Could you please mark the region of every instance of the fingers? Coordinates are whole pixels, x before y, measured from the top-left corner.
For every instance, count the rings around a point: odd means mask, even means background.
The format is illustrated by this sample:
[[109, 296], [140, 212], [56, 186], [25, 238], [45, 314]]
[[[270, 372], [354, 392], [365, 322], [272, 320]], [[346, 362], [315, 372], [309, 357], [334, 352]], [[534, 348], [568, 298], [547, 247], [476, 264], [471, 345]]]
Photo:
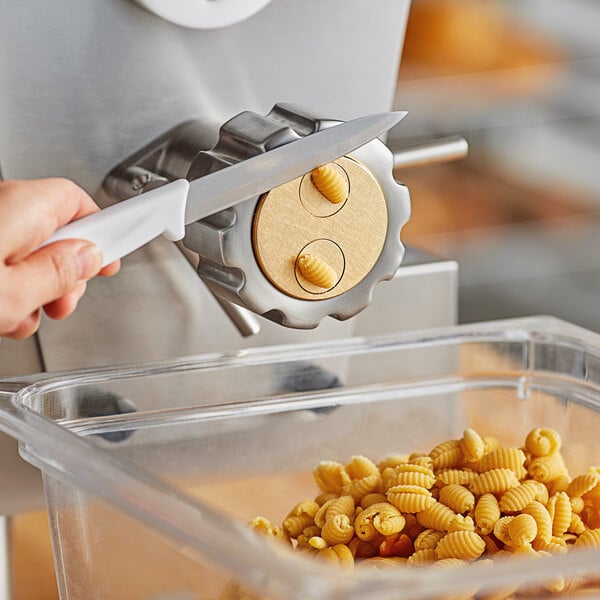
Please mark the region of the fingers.
[[7, 288], [7, 296], [3, 301], [8, 307], [8, 313], [14, 315], [17, 324], [41, 306], [51, 305], [50, 312], [55, 311], [59, 316], [69, 309], [60, 303], [55, 306], [50, 304], [70, 293], [99, 272], [102, 262], [102, 253], [97, 246], [81, 240], [64, 240], [42, 248], [16, 264], [5, 267], [10, 284]]
[[21, 340], [26, 338], [35, 333], [39, 327], [41, 315], [41, 311], [38, 309], [21, 321], [14, 330], [2, 336], [17, 340]]
[[56, 300], [45, 305], [44, 306], [44, 312], [51, 318], [57, 320], [63, 319], [70, 315], [75, 309], [79, 301], [85, 292], [87, 287], [86, 283], [80, 283], [75, 289]]
[[69, 222], [98, 210], [97, 206], [88, 194], [70, 180], [62, 179], [41, 179], [28, 181], [12, 181], [0, 182], [0, 223], [10, 223], [11, 227], [4, 228], [0, 240], [0, 254], [8, 264], [19, 262], [47, 239], [59, 227]]

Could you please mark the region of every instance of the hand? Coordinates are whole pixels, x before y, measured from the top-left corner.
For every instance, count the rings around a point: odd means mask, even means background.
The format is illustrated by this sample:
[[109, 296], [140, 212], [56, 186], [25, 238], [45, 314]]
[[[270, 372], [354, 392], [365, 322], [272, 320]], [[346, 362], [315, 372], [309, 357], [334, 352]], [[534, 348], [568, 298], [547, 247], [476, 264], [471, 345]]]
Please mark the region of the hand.
[[95, 275], [112, 275], [119, 271], [121, 262], [117, 261], [101, 269], [102, 255], [100, 248], [84, 240], [62, 240], [36, 250], [55, 230], [71, 221], [98, 210], [92, 199], [74, 183], [65, 179], [42, 179], [29, 181], [10, 181], [0, 182], [0, 336], [22, 339], [32, 335], [39, 328], [41, 308], [53, 319], [63, 319], [73, 312], [86, 288], [86, 281]]

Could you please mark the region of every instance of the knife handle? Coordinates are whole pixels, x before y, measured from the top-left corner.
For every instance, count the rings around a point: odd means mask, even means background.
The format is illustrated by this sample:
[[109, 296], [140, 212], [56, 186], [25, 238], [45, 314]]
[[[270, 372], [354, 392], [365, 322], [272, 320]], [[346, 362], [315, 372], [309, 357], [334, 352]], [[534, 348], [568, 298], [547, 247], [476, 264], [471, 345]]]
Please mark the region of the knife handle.
[[168, 239], [174, 241], [182, 239], [185, 234], [185, 211], [189, 188], [189, 182], [184, 179], [179, 179], [158, 188], [123, 201], [74, 221], [58, 229], [41, 247], [63, 239], [84, 239], [97, 245], [103, 250], [103, 266], [127, 255], [162, 234]]

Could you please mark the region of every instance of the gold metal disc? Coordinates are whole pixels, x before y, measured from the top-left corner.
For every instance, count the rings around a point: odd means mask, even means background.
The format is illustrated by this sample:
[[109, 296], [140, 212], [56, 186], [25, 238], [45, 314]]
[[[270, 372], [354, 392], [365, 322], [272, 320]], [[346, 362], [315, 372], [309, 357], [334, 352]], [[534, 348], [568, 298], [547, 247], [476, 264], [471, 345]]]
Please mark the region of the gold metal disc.
[[[308, 174], [269, 191], [259, 201], [253, 222], [252, 237], [254, 252], [261, 269], [270, 282], [287, 295], [308, 300], [318, 300], [336, 297], [353, 288], [368, 275], [379, 257], [385, 243], [388, 217], [385, 197], [378, 182], [366, 167], [354, 159], [343, 157], [333, 163], [347, 178], [349, 189], [348, 197], [343, 203], [333, 204], [316, 189]], [[310, 254], [319, 258], [334, 269], [338, 277], [337, 283], [328, 289], [319, 288], [305, 279], [296, 265], [300, 254]]]

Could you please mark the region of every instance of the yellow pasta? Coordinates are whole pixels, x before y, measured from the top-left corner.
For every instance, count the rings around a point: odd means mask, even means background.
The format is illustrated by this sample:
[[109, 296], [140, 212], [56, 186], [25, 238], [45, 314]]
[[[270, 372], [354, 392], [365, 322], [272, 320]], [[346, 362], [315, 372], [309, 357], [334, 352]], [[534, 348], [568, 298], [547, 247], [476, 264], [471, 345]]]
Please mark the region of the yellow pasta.
[[565, 490], [569, 497], [580, 497], [594, 489], [600, 482], [600, 474], [594, 473], [588, 473], [574, 478], [569, 484], [566, 490]]
[[320, 537], [321, 527], [314, 525], [312, 525], [307, 527], [300, 533], [296, 539], [297, 543], [299, 547], [315, 547], [310, 544], [310, 540], [316, 537]]
[[322, 259], [314, 255], [306, 253], [299, 256], [297, 260], [297, 264], [301, 274], [309, 282], [318, 287], [325, 289], [331, 289], [337, 282], [339, 277], [334, 268]]
[[374, 493], [369, 493], [363, 496], [360, 500], [360, 507], [364, 509], [374, 504], [383, 502], [387, 502], [387, 497], [384, 493], [376, 492], [372, 492]]
[[418, 551], [414, 553], [409, 557], [408, 556], [407, 565], [414, 566], [425, 566], [430, 564], [436, 561], [438, 557], [435, 549], [424, 549]]
[[443, 469], [438, 472], [437, 477], [437, 481], [444, 485], [468, 485], [475, 477], [477, 473], [469, 469]]
[[500, 468], [511, 469], [520, 480], [525, 477], [527, 473], [524, 467], [525, 459], [525, 455], [521, 449], [517, 448], [498, 448], [489, 452], [482, 457], [479, 463], [479, 467], [481, 471], [487, 471]]
[[469, 489], [474, 493], [478, 495], [486, 493], [502, 493], [520, 484], [513, 470], [505, 468], [496, 468], [478, 474], [469, 485]]
[[479, 434], [474, 429], [468, 429], [463, 432], [463, 437], [460, 441], [460, 445], [463, 455], [465, 461], [476, 461], [481, 459], [485, 452], [485, 443]]
[[585, 502], [582, 497], [578, 497], [576, 496], [574, 497], [570, 497], [571, 507], [573, 513], [577, 513], [578, 514], [582, 512], [585, 506]]
[[386, 489], [399, 485], [410, 485], [423, 487], [429, 489], [435, 484], [436, 479], [432, 470], [423, 466], [412, 464], [398, 465], [393, 470], [387, 469], [382, 477]]
[[362, 497], [377, 490], [381, 487], [381, 475], [373, 473], [367, 476], [350, 482], [343, 487], [342, 492], [345, 495], [351, 495], [356, 501], [360, 501]]
[[382, 474], [386, 468], [393, 468], [399, 465], [403, 464], [407, 464], [409, 461], [409, 455], [404, 455], [395, 454], [385, 457], [378, 465], [378, 469]]
[[566, 542], [560, 538], [555, 537], [551, 537], [550, 542], [544, 542], [543, 540], [539, 539], [534, 540], [532, 547], [538, 551], [545, 551], [551, 554], [563, 554], [568, 552], [568, 548]]
[[[308, 546], [317, 550], [321, 550], [330, 547], [328, 543], [324, 538], [315, 535], [310, 537], [307, 542]], [[304, 539], [304, 533], [298, 538], [303, 537]], [[302, 546], [306, 545], [303, 540]], [[300, 546], [300, 540], [298, 540], [299, 544]]]
[[351, 479], [361, 479], [373, 475], [380, 475], [379, 469], [375, 463], [368, 458], [362, 455], [356, 455], [351, 458], [349, 463], [345, 465], [345, 470]]
[[427, 455], [420, 455], [416, 456], [411, 456], [408, 463], [421, 466], [428, 468], [432, 471], [434, 467], [432, 459]]
[[261, 517], [255, 517], [249, 524], [249, 528], [269, 538], [282, 541], [289, 542], [289, 538], [288, 537], [281, 527], [272, 524], [268, 519]]
[[328, 164], [315, 168], [311, 173], [311, 180], [313, 184], [322, 195], [334, 204], [339, 204], [345, 201], [348, 196], [348, 186], [346, 178], [341, 174], [337, 168], [330, 164]]
[[439, 494], [439, 501], [445, 504], [455, 512], [458, 513], [464, 513], [472, 510], [475, 505], [475, 498], [472, 492], [471, 492], [464, 487], [459, 485], [450, 484], [441, 488]]
[[600, 548], [600, 528], [589, 530], [582, 533], [576, 540], [574, 545], [579, 548], [583, 547], [588, 548]]
[[500, 509], [498, 501], [494, 495], [490, 493], [486, 493], [481, 496], [477, 502], [474, 514], [475, 518], [475, 522], [481, 533], [488, 534], [492, 532], [494, 527], [500, 516]]
[[550, 454], [550, 455], [539, 457], [530, 462], [527, 470], [528, 470], [529, 475], [534, 479], [543, 483], [547, 483], [555, 480], [561, 476], [566, 475], [564, 462], [560, 454]]
[[463, 455], [459, 440], [448, 440], [438, 445], [430, 452], [429, 457], [431, 458], [434, 468], [437, 469], [452, 467], [460, 467], [463, 460]]
[[506, 516], [500, 518], [496, 523], [494, 527], [493, 533], [496, 538], [504, 544], [511, 546], [512, 544], [509, 531], [509, 525], [515, 517], [513, 516]]
[[582, 533], [587, 529], [581, 518], [578, 514], [572, 512], [571, 517], [571, 521], [567, 531], [570, 533], [576, 534], [578, 535]]
[[519, 512], [535, 498], [538, 490], [536, 486], [527, 481], [520, 484], [520, 485], [505, 492], [500, 499], [500, 510], [505, 513]]
[[331, 546], [338, 544], [347, 544], [354, 536], [355, 529], [352, 521], [346, 514], [337, 514], [326, 521], [322, 528], [321, 537]]
[[320, 489], [325, 492], [331, 492], [338, 495], [342, 494], [342, 488], [346, 483], [350, 482], [350, 478], [346, 472], [344, 465], [340, 463], [331, 461], [322, 461], [313, 472], [315, 480]]
[[[348, 516], [349, 518], [353, 518], [355, 510], [355, 504], [354, 499], [350, 496], [342, 496], [332, 500], [327, 506], [325, 514], [325, 520], [329, 519], [338, 514], [342, 514]], [[315, 523], [316, 521], [316, 514], [315, 516]]]
[[537, 532], [536, 539], [546, 544], [550, 543], [552, 536], [552, 517], [544, 505], [540, 502], [533, 500], [527, 506], [523, 508], [523, 514], [527, 514], [534, 518], [537, 528]]
[[475, 531], [475, 525], [473, 519], [469, 516], [465, 516], [461, 514], [457, 514], [451, 522], [448, 528], [448, 532], [459, 531]]
[[525, 442], [525, 446], [532, 456], [539, 457], [549, 455], [559, 451], [561, 447], [561, 438], [556, 430], [547, 428], [538, 428], [531, 431], [527, 436]]
[[417, 513], [417, 521], [424, 527], [446, 532], [457, 516], [452, 510], [442, 503], [435, 502], [423, 511]]
[[414, 547], [415, 551], [427, 549], [435, 549], [440, 540], [446, 535], [445, 532], [432, 529], [426, 529], [417, 536], [414, 541]]
[[368, 540], [372, 539], [376, 531], [384, 535], [389, 535], [400, 532], [404, 528], [405, 522], [405, 518], [401, 515], [399, 510], [387, 502], [383, 503], [377, 503], [362, 511], [356, 518], [354, 526], [357, 536], [364, 540]]
[[566, 492], [570, 484], [571, 480], [567, 472], [564, 472], [555, 479], [551, 481], [546, 484], [548, 492], [550, 496], [556, 493], [561, 492]]
[[423, 511], [433, 504], [435, 500], [432, 496], [430, 491], [423, 487], [411, 485], [399, 485], [391, 488], [387, 491], [387, 496], [390, 503], [403, 513], [417, 513]]
[[518, 547], [530, 544], [537, 537], [537, 525], [535, 519], [531, 515], [525, 514], [518, 515], [508, 523], [507, 531], [512, 545]]
[[450, 558], [456, 558], [468, 560], [474, 560], [483, 554], [485, 547], [485, 542], [477, 533], [468, 531], [456, 531], [448, 534], [441, 539], [436, 548], [437, 555], [439, 559]]
[[554, 536], [562, 536], [567, 530], [570, 524], [572, 512], [569, 498], [565, 492], [558, 492], [549, 499], [547, 506], [548, 511], [552, 519], [552, 531]]

